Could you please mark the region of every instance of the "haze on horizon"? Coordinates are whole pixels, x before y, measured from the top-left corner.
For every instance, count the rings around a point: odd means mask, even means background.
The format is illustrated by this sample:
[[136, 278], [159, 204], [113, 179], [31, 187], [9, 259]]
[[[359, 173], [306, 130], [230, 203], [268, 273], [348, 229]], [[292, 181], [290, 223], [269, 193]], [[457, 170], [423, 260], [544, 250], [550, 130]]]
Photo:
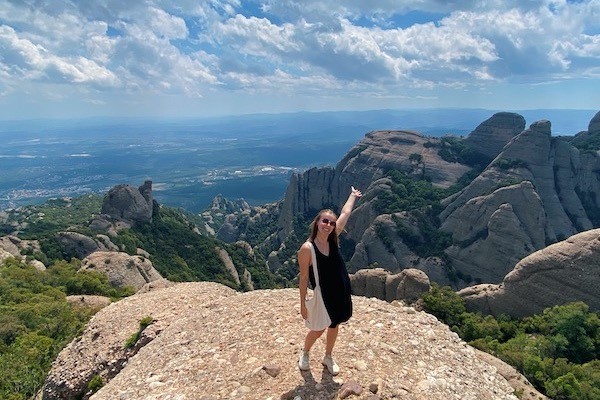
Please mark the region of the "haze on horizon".
[[505, 110], [550, 108], [571, 109], [598, 109], [600, 104], [600, 0], [485, 1], [446, 2], [437, 0], [382, 1], [374, 2], [318, 0], [215, 0], [211, 1], [139, 0], [125, 1], [25, 0], [0, 2], [0, 120], [43, 118], [78, 118], [91, 116], [168, 118], [311, 111], [430, 108], [479, 108]]

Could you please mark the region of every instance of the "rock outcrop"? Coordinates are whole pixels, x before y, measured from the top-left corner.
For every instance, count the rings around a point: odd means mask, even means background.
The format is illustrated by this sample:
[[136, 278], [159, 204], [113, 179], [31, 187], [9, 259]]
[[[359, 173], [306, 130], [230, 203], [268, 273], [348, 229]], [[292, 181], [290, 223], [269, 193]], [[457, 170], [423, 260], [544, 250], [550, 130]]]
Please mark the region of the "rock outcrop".
[[[438, 153], [441, 139], [428, 137], [412, 131], [375, 131], [367, 134], [335, 167], [312, 168], [301, 174], [292, 175], [278, 214], [276, 235], [269, 238], [265, 254], [269, 254], [272, 250], [279, 252], [279, 247], [293, 230], [293, 221], [295, 216], [310, 213], [314, 213], [323, 208], [338, 210], [346, 199], [352, 185], [362, 190], [371, 200], [378, 192], [390, 190], [390, 181], [384, 176], [392, 170], [399, 170], [411, 176], [419, 177], [426, 176], [438, 187], [449, 187], [471, 168], [459, 163], [446, 161]], [[378, 214], [373, 208], [370, 201], [364, 201], [357, 205], [348, 223], [346, 238], [347, 242], [358, 244], [363, 240], [363, 235], [372, 225]], [[402, 260], [398, 259], [389, 265], [382, 259], [372, 260], [372, 255], [378, 254], [382, 257], [389, 258], [383, 253], [370, 252], [365, 244], [360, 255], [350, 262], [351, 269], [356, 270], [377, 262], [393, 272], [405, 268]], [[398, 255], [402, 259], [417, 258], [412, 254], [408, 252]], [[416, 261], [421, 266], [425, 267], [429, 261]], [[428, 274], [435, 275], [435, 271], [427, 271]], [[272, 258], [270, 265], [276, 264]], [[288, 260], [279, 260], [282, 264]], [[228, 234], [232, 231], [229, 227]], [[227, 229], [226, 223], [223, 229]]]
[[141, 256], [131, 256], [126, 253], [116, 252], [96, 251], [83, 259], [80, 270], [93, 270], [106, 274], [111, 284], [120, 287], [133, 287], [136, 291], [142, 288], [146, 284], [154, 281], [163, 279], [159, 272], [152, 265], [151, 261]]
[[73, 257], [81, 259], [97, 251], [119, 251], [119, 248], [110, 240], [108, 236], [99, 234], [94, 237], [90, 237], [77, 232], [59, 232], [55, 235], [55, 239], [61, 248], [63, 254], [66, 259]]
[[31, 254], [42, 251], [41, 250], [38, 240], [23, 240], [16, 236], [12, 235], [0, 236], [0, 265], [8, 258], [14, 258], [32, 266], [41, 272], [47, 268], [41, 261], [34, 259], [29, 259], [25, 254]]
[[409, 303], [414, 303], [420, 298], [422, 294], [428, 292], [431, 287], [428, 276], [421, 270], [413, 268], [406, 269], [397, 274], [393, 274], [381, 268], [359, 270], [354, 274], [350, 274], [352, 290], [352, 294], [360, 296], [372, 297], [389, 302], [396, 300], [400, 300]]
[[542, 312], [546, 308], [575, 301], [584, 301], [592, 311], [600, 312], [600, 299], [597, 294], [600, 283], [600, 229], [594, 229], [576, 235], [538, 251], [521, 260], [499, 285], [485, 284], [468, 287], [458, 292], [465, 300], [469, 310], [496, 315], [505, 314], [517, 317], [522, 317]]
[[[478, 358], [477, 352], [432, 316], [408, 307], [403, 308], [375, 299], [354, 296], [354, 317], [340, 329], [342, 338], [336, 346], [336, 357], [341, 369], [341, 374], [334, 378], [325, 371], [319, 362], [324, 350], [324, 340], [318, 340], [311, 353], [311, 371], [298, 371], [297, 358], [306, 331], [299, 314], [297, 289], [259, 290], [240, 294], [224, 286], [212, 283], [182, 283], [169, 288], [130, 297], [104, 308], [93, 317], [80, 337], [69, 344], [56, 359], [43, 387], [43, 399], [88, 398], [94, 400], [111, 399], [248, 399], [341, 398], [350, 392], [357, 393], [352, 399], [386, 399], [395, 398], [445, 400], [449, 398], [515, 400], [513, 389], [494, 367]], [[151, 321], [130, 349], [124, 345], [131, 336], [140, 330], [140, 321], [149, 316]], [[87, 386], [93, 377], [103, 378], [104, 386], [89, 398]]]
[[452, 234], [455, 246], [447, 251], [455, 267], [463, 273], [483, 282], [498, 283], [512, 267], [516, 261], [547, 245], [593, 227], [579, 195], [600, 201], [600, 180], [595, 171], [599, 166], [600, 158], [593, 154], [584, 155], [564, 140], [552, 139], [549, 121], [538, 121], [514, 138], [485, 170], [463, 190], [448, 201], [444, 210], [440, 215], [442, 222], [441, 229]]
[[495, 114], [487, 120], [483, 122], [473, 131], [469, 135], [465, 140], [468, 145], [474, 150], [492, 159], [496, 157], [502, 150], [507, 143], [514, 137], [522, 132], [526, 125], [524, 117], [515, 113], [501, 112]]
[[130, 221], [134, 223], [142, 223], [151, 221], [153, 213], [154, 203], [152, 196], [152, 181], [146, 181], [143, 185], [138, 188], [126, 184], [118, 185], [110, 189], [105, 198], [102, 207], [102, 214], [106, 214], [115, 219], [120, 220]]

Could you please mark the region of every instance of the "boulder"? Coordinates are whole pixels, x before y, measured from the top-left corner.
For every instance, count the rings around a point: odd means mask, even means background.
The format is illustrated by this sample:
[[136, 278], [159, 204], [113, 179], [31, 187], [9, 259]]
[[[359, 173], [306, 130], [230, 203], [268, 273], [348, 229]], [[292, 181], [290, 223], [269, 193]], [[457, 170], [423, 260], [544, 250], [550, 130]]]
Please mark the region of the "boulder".
[[146, 181], [143, 185], [138, 188], [126, 184], [118, 185], [110, 189], [104, 199], [102, 207], [102, 214], [106, 214], [115, 219], [130, 221], [134, 223], [143, 223], [151, 221], [152, 217], [154, 204], [152, 197], [152, 181]]
[[599, 112], [595, 114], [593, 118], [591, 120], [588, 126], [588, 131], [590, 135], [600, 135], [600, 110]]
[[421, 270], [414, 268], [409, 268], [400, 272], [400, 278], [396, 293], [395, 299], [402, 300], [409, 303], [413, 303], [419, 300], [422, 295], [431, 289], [430, 281], [427, 275]]
[[136, 291], [140, 289], [147, 283], [161, 279], [163, 278], [153, 266], [150, 260], [140, 256], [131, 256], [126, 253], [118, 252], [96, 251], [83, 259], [81, 266], [80, 271], [91, 270], [101, 272], [107, 275], [110, 283], [118, 287], [133, 287]]
[[54, 237], [61, 248], [65, 257], [75, 257], [81, 259], [91, 254], [96, 251], [105, 250], [110, 250], [104, 244], [104, 240], [102, 239], [95, 240], [92, 238], [81, 233], [75, 232], [58, 232]]

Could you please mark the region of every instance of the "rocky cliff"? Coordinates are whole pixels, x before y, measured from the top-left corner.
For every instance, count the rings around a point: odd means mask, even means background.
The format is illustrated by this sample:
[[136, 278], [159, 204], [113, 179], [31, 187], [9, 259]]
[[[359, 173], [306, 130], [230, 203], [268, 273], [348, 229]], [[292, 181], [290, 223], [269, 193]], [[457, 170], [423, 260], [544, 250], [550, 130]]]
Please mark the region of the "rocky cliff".
[[[42, 399], [89, 398], [94, 400], [109, 399], [287, 399], [328, 398], [383, 399], [397, 398], [416, 399], [515, 399], [514, 390], [496, 368], [478, 356], [477, 352], [432, 316], [401, 305], [362, 297], [354, 297], [354, 317], [342, 327], [334, 353], [342, 370], [339, 376], [333, 378], [320, 364], [325, 342], [318, 340], [311, 353], [311, 371], [299, 372], [296, 359], [306, 330], [299, 314], [297, 289], [267, 290], [239, 293], [215, 283], [184, 283], [167, 288], [133, 296], [108, 306], [95, 315], [79, 338], [70, 343], [57, 358], [43, 388]], [[148, 316], [150, 321], [131, 348], [125, 345], [129, 338], [140, 330], [140, 321]], [[92, 379], [104, 385], [93, 395], [87, 388]]]

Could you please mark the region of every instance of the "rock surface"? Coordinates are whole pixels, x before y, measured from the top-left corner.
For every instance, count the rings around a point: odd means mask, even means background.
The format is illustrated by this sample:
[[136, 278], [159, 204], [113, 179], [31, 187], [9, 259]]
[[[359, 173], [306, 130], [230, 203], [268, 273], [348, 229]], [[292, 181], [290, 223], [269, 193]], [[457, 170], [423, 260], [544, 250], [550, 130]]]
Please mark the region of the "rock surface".
[[151, 261], [141, 256], [131, 256], [126, 253], [116, 252], [97, 251], [84, 258], [81, 265], [80, 271], [85, 270], [92, 270], [101, 272], [107, 275], [110, 283], [118, 287], [124, 287], [128, 286], [133, 287], [136, 291], [142, 288], [146, 284], [155, 281], [163, 279], [159, 272], [153, 266]]
[[573, 236], [563, 241], [549, 246], [532, 254], [520, 261], [499, 285], [485, 284], [469, 287], [458, 292], [465, 300], [469, 310], [495, 315], [506, 314], [517, 317], [522, 317], [542, 312], [545, 308], [576, 301], [584, 301], [592, 311], [600, 312], [600, 298], [597, 291], [600, 286], [600, 229], [594, 229]]
[[[96, 375], [106, 378], [106, 384], [90, 399], [278, 399], [341, 398], [343, 393], [352, 394], [352, 399], [396, 398], [420, 400], [473, 399], [516, 400], [513, 389], [494, 367], [480, 360], [475, 350], [460, 340], [457, 335], [429, 314], [412, 311], [375, 299], [354, 297], [354, 317], [341, 328], [335, 352], [342, 373], [333, 378], [320, 364], [325, 342], [319, 338], [311, 353], [311, 371], [298, 371], [297, 358], [306, 331], [299, 314], [297, 289], [259, 290], [240, 294], [224, 286], [212, 283], [182, 283], [169, 288], [130, 297], [104, 308], [93, 317], [81, 337], [70, 343], [57, 358], [43, 388], [43, 399], [75, 398], [87, 391], [87, 383]], [[153, 319], [133, 348], [125, 349], [125, 341], [139, 329], [139, 321], [148, 316]]]

